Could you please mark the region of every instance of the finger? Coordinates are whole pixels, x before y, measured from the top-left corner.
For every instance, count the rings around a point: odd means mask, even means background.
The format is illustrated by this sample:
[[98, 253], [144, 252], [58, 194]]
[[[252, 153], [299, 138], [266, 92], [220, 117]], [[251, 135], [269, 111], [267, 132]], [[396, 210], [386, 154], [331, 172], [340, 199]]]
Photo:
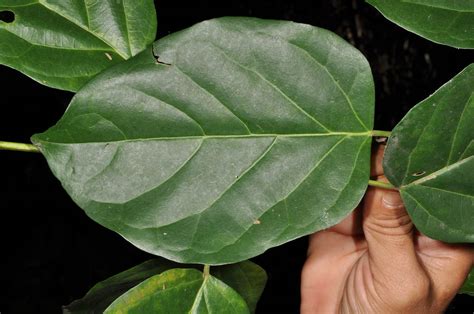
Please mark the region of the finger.
[[301, 275], [301, 285], [300, 289], [301, 303], [300, 313], [336, 313], [344, 285], [342, 284], [345, 280], [347, 276], [347, 270], [353, 265], [354, 261], [357, 257], [351, 258], [338, 256], [337, 258], [330, 256], [323, 256], [309, 255], [303, 267]]
[[301, 276], [301, 313], [334, 313], [338, 311], [338, 307], [344, 286], [348, 271], [360, 257], [364, 251], [360, 250], [365, 242], [361, 237], [359, 241], [353, 236], [347, 236], [328, 230], [324, 230], [316, 233], [310, 236], [310, 240], [308, 252], [308, 257], [304, 265]]
[[309, 237], [308, 254], [317, 258], [328, 256], [332, 256], [337, 260], [340, 256], [344, 256], [351, 253], [365, 249], [366, 246], [363, 235], [354, 236], [352, 235], [346, 235], [327, 229], [329, 230], [320, 231], [313, 234]]
[[418, 260], [416, 254], [413, 236], [413, 225], [404, 207], [398, 191], [386, 190], [378, 188], [369, 188], [365, 199], [363, 211], [363, 228], [368, 247], [370, 264], [375, 282], [384, 289], [397, 289], [406, 294], [406, 289], [418, 289], [417, 284], [429, 285], [428, 277]]
[[377, 145], [377, 146], [373, 148], [372, 152], [371, 163], [371, 177], [376, 177], [380, 176], [384, 174], [382, 164], [385, 147], [385, 145]]
[[417, 238], [416, 243], [416, 247], [419, 253], [420, 259], [424, 265], [432, 281], [433, 285], [434, 300], [438, 302], [438, 307], [442, 308], [449, 303], [456, 294], [462, 285], [471, 269], [474, 265], [474, 246], [470, 244], [465, 245], [444, 243], [440, 241], [434, 240], [424, 235], [420, 234]]

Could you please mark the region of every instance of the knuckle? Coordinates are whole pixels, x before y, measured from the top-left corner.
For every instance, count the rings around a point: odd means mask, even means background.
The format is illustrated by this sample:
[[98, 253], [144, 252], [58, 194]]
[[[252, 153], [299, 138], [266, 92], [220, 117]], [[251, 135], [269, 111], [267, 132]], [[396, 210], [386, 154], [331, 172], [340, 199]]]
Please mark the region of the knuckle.
[[372, 232], [384, 235], [389, 235], [393, 236], [410, 234], [414, 228], [413, 224], [407, 213], [402, 215], [393, 217], [368, 217], [364, 222], [364, 231]]

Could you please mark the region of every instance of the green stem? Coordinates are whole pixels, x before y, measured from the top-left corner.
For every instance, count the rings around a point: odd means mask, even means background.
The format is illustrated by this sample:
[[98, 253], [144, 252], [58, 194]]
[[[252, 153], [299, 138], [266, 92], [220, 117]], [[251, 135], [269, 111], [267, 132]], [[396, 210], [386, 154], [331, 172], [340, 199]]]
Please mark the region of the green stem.
[[371, 186], [377, 187], [385, 189], [390, 189], [397, 190], [397, 188], [391, 184], [386, 182], [379, 181], [373, 180], [369, 180], [368, 185]]
[[20, 151], [25, 152], [29, 152], [40, 153], [40, 151], [35, 145], [22, 143], [8, 142], [0, 141], [0, 150]]
[[376, 130], [372, 130], [371, 132], [372, 136], [377, 137], [388, 137], [386, 138], [390, 137], [391, 133], [391, 131]]
[[210, 265], [204, 265], [204, 269], [203, 274], [204, 278], [205, 278], [209, 277], [210, 273]]

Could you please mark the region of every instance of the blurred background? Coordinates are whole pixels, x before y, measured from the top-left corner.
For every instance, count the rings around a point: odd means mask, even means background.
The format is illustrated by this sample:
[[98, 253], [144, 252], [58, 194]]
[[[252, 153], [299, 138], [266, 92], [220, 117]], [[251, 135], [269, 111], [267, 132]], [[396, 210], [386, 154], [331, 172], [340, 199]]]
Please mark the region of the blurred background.
[[[1, 151], [0, 156], [0, 266], [0, 313], [61, 313], [61, 306], [83, 296], [95, 283], [153, 257], [137, 249], [119, 236], [90, 220], [70, 199], [53, 176], [42, 155]], [[223, 16], [251, 16], [265, 18], [291, 20], [329, 29], [347, 40], [365, 55], [372, 68], [376, 89], [376, 130], [391, 130], [410, 108], [428, 96], [474, 60], [474, 51], [456, 49], [432, 43], [402, 29], [385, 19], [373, 8], [361, 0], [324, 0], [320, 1], [298, 0], [196, 0], [191, 2], [182, 0], [161, 0], [155, 2], [158, 18], [158, 38], [190, 26], [202, 20]], [[30, 135], [46, 130], [61, 117], [73, 95], [42, 86], [15, 71], [0, 65], [0, 141], [29, 142]], [[267, 270], [270, 279], [257, 309], [257, 313], [298, 313], [300, 272], [306, 256], [307, 238], [303, 238], [273, 249], [252, 260]], [[474, 313], [474, 297], [456, 296], [447, 313]]]

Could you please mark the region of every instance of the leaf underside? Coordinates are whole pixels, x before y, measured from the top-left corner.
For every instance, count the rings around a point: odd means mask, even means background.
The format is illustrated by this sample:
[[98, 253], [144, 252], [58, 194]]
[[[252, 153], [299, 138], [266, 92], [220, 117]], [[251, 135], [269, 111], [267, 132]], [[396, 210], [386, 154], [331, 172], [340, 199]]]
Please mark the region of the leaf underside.
[[93, 77], [108, 67], [138, 54], [154, 41], [156, 34], [156, 16], [153, 1], [117, 0], [1, 0], [0, 11], [10, 11], [15, 19], [10, 22], [0, 22], [0, 63], [13, 68], [48, 86], [75, 92]]
[[402, 27], [432, 41], [458, 48], [474, 48], [474, 0], [468, 0], [456, 1], [450, 0], [366, 0], [376, 8], [388, 19]]
[[405, 204], [414, 223], [421, 232], [433, 238], [449, 242], [474, 242], [474, 171], [474, 65], [470, 65], [431, 96], [413, 108], [395, 128], [389, 140], [384, 159], [384, 171], [390, 182], [399, 187]]
[[[202, 269], [201, 265], [190, 265], [173, 263], [162, 258], [150, 260], [120, 273], [100, 282], [90, 289], [84, 297], [71, 303], [70, 305], [63, 307], [63, 314], [88, 314], [103, 313], [105, 309], [109, 307], [111, 303], [132, 288], [149, 278], [174, 268], [191, 268]], [[249, 261], [242, 261], [244, 262], [229, 265], [214, 267], [212, 269], [212, 275], [226, 284], [236, 291], [245, 301], [251, 313], [254, 313], [259, 298], [262, 293], [266, 283], [267, 277], [265, 271], [256, 264]]]
[[245, 301], [239, 296], [237, 292], [218, 279], [210, 275], [205, 278], [200, 271], [193, 269], [172, 269], [156, 276], [149, 278], [120, 297], [107, 308], [104, 313], [108, 314], [119, 313], [170, 313], [171, 308], [173, 313], [229, 313], [233, 314], [250, 313]]
[[335, 224], [347, 216], [362, 198], [368, 182], [374, 98], [374, 88], [369, 64], [359, 52], [337, 36], [325, 30], [302, 24], [247, 18], [222, 18], [204, 22], [160, 40], [154, 44], [154, 55], [147, 51], [101, 74], [76, 95], [64, 116], [55, 127], [32, 138], [45, 155], [52, 170], [76, 203], [94, 220], [119, 233], [139, 248], [175, 261], [190, 263], [223, 264], [248, 259], [272, 247]]

